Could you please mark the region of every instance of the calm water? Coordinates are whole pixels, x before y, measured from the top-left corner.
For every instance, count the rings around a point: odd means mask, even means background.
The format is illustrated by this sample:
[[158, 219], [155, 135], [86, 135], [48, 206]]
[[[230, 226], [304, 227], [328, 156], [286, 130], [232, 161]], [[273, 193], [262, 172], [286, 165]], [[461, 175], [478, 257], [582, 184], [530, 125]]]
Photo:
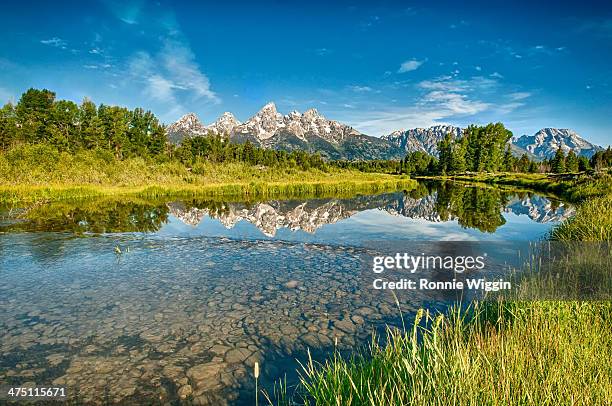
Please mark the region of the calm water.
[[[257, 202], [158, 201], [105, 199], [2, 209], [0, 224], [0, 381], [12, 384], [64, 385], [84, 403], [113, 402], [179, 404], [181, 396], [196, 404], [252, 404], [254, 395], [253, 364], [259, 360], [263, 370], [262, 383], [265, 388], [287, 373], [289, 382], [295, 379], [296, 359], [303, 359], [307, 348], [320, 358], [334, 350], [346, 351], [368, 342], [371, 332], [387, 324], [400, 325], [394, 297], [365, 287], [359, 275], [364, 255], [373, 250], [372, 242], [475, 241], [520, 241], [541, 239], [558, 222], [574, 214], [572, 206], [534, 194], [452, 185], [422, 185], [413, 192], [343, 198]], [[433, 308], [449, 303], [450, 297], [416, 294], [400, 298], [402, 311], [408, 314], [423, 305]]]

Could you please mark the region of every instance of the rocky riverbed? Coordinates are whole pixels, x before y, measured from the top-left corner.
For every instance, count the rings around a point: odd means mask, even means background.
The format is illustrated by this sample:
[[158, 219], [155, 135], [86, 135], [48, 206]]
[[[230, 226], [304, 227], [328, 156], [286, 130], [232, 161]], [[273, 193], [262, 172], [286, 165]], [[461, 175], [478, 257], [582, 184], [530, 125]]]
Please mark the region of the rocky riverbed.
[[[398, 319], [399, 312], [392, 296], [363, 288], [359, 273], [364, 249], [268, 241], [241, 241], [228, 239], [190, 238], [158, 239], [140, 234], [73, 237], [63, 234], [16, 234], [3, 236], [0, 259], [3, 281], [0, 291], [0, 380], [17, 385], [68, 386], [69, 396], [87, 404], [159, 402], [213, 405], [251, 403], [254, 395], [253, 364], [258, 361], [263, 369], [262, 385], [269, 388], [283, 375], [294, 376], [297, 365], [293, 359], [304, 359], [307, 348], [318, 354], [354, 349], [367, 342], [373, 330]], [[402, 303], [403, 312], [414, 310], [410, 303]]]

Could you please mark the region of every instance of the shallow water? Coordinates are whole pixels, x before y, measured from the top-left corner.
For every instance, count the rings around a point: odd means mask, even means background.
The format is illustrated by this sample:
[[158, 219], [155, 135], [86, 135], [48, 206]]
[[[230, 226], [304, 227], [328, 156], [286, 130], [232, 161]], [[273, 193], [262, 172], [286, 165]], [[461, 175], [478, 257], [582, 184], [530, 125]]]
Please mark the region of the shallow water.
[[[108, 199], [6, 209], [0, 222], [0, 352], [0, 378], [9, 384], [66, 385], [81, 402], [180, 403], [181, 395], [196, 404], [252, 404], [254, 395], [253, 364], [260, 361], [263, 371], [260, 383], [269, 390], [277, 379], [287, 374], [289, 383], [295, 380], [296, 359], [304, 360], [307, 348], [318, 358], [335, 351], [349, 351], [367, 343], [373, 330], [382, 330], [386, 324], [401, 326], [400, 312], [392, 294], [367, 288], [361, 275], [366, 257], [376, 250], [377, 242], [410, 243], [432, 241], [521, 241], [542, 239], [556, 223], [574, 214], [572, 206], [538, 195], [455, 185], [423, 184], [416, 191], [341, 199], [322, 199], [255, 202], [152, 201]], [[400, 297], [400, 309], [407, 317], [420, 306], [436, 309], [458, 299], [452, 295], [413, 293]]]

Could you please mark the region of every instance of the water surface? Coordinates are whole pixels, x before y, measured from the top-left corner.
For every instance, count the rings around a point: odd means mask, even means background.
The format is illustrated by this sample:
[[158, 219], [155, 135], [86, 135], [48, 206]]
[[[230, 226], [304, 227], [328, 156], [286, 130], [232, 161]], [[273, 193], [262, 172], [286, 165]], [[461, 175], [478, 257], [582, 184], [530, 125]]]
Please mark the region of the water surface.
[[[522, 241], [543, 239], [554, 225], [573, 214], [573, 207], [558, 200], [531, 193], [449, 184], [421, 184], [415, 191], [346, 198], [298, 199], [257, 202], [230, 202], [187, 200], [104, 199], [4, 208], [0, 222], [0, 270], [3, 282], [0, 288], [0, 378], [10, 384], [65, 385], [83, 402], [180, 403], [181, 395], [196, 404], [250, 404], [253, 400], [252, 366], [258, 360], [263, 368], [262, 385], [269, 388], [276, 379], [287, 374], [290, 382], [295, 379], [296, 359], [304, 359], [307, 348], [320, 358], [334, 350], [347, 351], [367, 343], [373, 330], [401, 323], [395, 299], [388, 293], [365, 288], [359, 275], [364, 256], [375, 249], [371, 242], [476, 241]], [[401, 297], [401, 310], [407, 314], [424, 305], [433, 309], [448, 304], [452, 297], [416, 294]]]

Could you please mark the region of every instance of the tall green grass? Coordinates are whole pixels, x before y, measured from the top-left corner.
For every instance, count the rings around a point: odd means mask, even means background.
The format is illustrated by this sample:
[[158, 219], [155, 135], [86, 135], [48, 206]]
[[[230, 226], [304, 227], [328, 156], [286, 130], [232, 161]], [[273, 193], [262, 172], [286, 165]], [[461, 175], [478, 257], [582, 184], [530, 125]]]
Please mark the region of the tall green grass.
[[265, 167], [236, 162], [219, 164], [206, 161], [199, 161], [188, 167], [176, 161], [157, 161], [152, 159], [134, 158], [116, 160], [106, 151], [96, 150], [79, 152], [75, 154], [60, 153], [44, 145], [20, 147], [0, 155], [0, 203], [81, 198], [125, 194], [152, 197], [176, 195], [208, 197], [221, 196], [268, 197], [295, 195], [300, 196], [336, 193], [347, 193], [374, 192], [412, 188], [417, 183], [404, 176], [396, 176], [337, 169], [326, 171], [316, 169], [302, 170], [295, 167]]
[[551, 239], [565, 241], [612, 241], [612, 190], [611, 193], [600, 197], [592, 197], [580, 205], [576, 215], [561, 224], [552, 231], [551, 235]]
[[[292, 396], [288, 396], [286, 384], [270, 404], [337, 405], [504, 405], [612, 405], [612, 275], [612, 256], [610, 252], [610, 222], [611, 182], [608, 178], [592, 180], [597, 184], [570, 184], [562, 187], [576, 196], [596, 196], [581, 204], [574, 218], [563, 223], [553, 231], [552, 237], [566, 243], [562, 256], [546, 263], [537, 260], [529, 261], [533, 274], [525, 274], [513, 296], [469, 304], [467, 309], [460, 306], [451, 307], [445, 314], [432, 314], [421, 309], [408, 330], [388, 329], [383, 341], [374, 336], [369, 347], [346, 358], [336, 352], [322, 364], [310, 360], [302, 368], [301, 381]], [[540, 300], [546, 298], [581, 299], [577, 300]], [[583, 241], [597, 241], [601, 244], [584, 244]]]
[[322, 365], [310, 361], [304, 367], [301, 387], [292, 402], [308, 405], [526, 405], [606, 405], [612, 397], [612, 372], [609, 360], [612, 355], [612, 304], [608, 302], [493, 302], [475, 304], [465, 312], [454, 308], [445, 316], [419, 312], [410, 331], [390, 330], [383, 346], [375, 338], [367, 352], [345, 359], [337, 354]]

